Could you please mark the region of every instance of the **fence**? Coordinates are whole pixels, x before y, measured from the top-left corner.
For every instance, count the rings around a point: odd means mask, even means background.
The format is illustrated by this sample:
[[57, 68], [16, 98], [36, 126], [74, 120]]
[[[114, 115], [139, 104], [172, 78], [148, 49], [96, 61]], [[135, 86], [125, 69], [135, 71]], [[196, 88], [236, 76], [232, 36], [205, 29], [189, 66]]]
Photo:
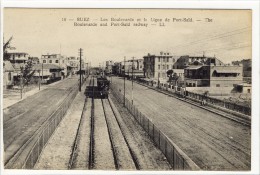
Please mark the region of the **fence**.
[[250, 107], [239, 105], [235, 103], [229, 102], [214, 98], [205, 96], [200, 94], [194, 93], [187, 91], [186, 94], [188, 97], [201, 101], [203, 99], [205, 99], [208, 104], [212, 104], [213, 105], [222, 107], [233, 111], [241, 113], [247, 115], [251, 116], [251, 107]]
[[[250, 116], [251, 116], [251, 108], [252, 107], [248, 106], [239, 105], [235, 103], [229, 102], [214, 98], [210, 97], [195, 93], [188, 91], [186, 91], [186, 96], [191, 98], [192, 99], [199, 101], [200, 101], [203, 99], [205, 99], [207, 103], [213, 105], [213, 106], [217, 106], [228, 109], [229, 110], [233, 111]], [[178, 96], [180, 93], [180, 91], [175, 91], [172, 87], [168, 87], [164, 86], [167, 85], [162, 83], [160, 85], [160, 89], [165, 90], [175, 95], [177, 94]], [[148, 84], [143, 82], [138, 81], [140, 82], [137, 83], [141, 83], [147, 86], [152, 86]]]
[[198, 170], [200, 169], [183, 151], [179, 149], [177, 145], [174, 144], [164, 133], [160, 131], [160, 129], [155, 126], [152, 121], [151, 121], [144, 115], [126, 98], [124, 99], [124, 97], [121, 91], [122, 90], [116, 89], [116, 87], [112, 85], [111, 86], [111, 92], [114, 96], [119, 102], [124, 103], [125, 99], [125, 106], [147, 133], [156, 146], [161, 150], [174, 170]]
[[12, 159], [13, 160], [9, 161], [5, 167], [10, 169], [32, 169], [37, 161], [40, 155], [42, 150], [57, 127], [62, 119], [65, 115], [73, 100], [76, 96], [78, 92], [78, 88], [79, 86], [78, 84], [73, 87], [68, 95], [65, 99], [60, 105], [55, 112], [52, 113], [52, 114], [44, 123], [34, 134], [21, 148]]

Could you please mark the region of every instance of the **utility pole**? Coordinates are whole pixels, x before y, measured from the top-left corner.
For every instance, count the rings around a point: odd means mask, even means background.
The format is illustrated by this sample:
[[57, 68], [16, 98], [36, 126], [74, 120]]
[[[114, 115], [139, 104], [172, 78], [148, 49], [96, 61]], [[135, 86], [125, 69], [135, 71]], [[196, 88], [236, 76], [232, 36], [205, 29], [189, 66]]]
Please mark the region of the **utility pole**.
[[23, 67], [20, 67], [21, 72], [20, 75], [20, 90], [21, 100], [23, 97]]
[[21, 71], [20, 78], [20, 95], [22, 100], [23, 96], [23, 86], [22, 83], [23, 85], [22, 73]]
[[124, 59], [124, 108], [125, 106], [125, 68], [126, 70], [125, 61], [125, 56]]
[[42, 74], [41, 81], [43, 81], [43, 62], [42, 65]]
[[134, 76], [133, 76], [134, 62], [134, 56], [132, 59], [132, 106], [133, 104], [133, 80]]
[[41, 79], [40, 74], [41, 70], [40, 69], [38, 70], [39, 76], [38, 80], [39, 82], [39, 91], [40, 89], [41, 83]]
[[79, 50], [80, 58], [80, 71], [79, 69], [80, 74], [79, 85], [79, 91], [81, 91], [81, 82], [82, 84], [81, 80], [82, 82], [81, 77], [81, 70], [82, 72], [81, 68], [81, 64], [82, 60], [81, 62], [82, 53], [83, 49], [80, 48]]

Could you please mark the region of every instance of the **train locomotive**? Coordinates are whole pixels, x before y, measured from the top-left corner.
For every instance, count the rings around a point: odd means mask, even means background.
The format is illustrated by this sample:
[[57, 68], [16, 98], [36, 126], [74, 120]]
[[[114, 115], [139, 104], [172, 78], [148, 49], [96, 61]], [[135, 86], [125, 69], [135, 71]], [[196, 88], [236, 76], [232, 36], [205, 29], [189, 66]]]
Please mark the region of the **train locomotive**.
[[101, 76], [96, 76], [92, 78], [91, 81], [90, 85], [86, 87], [85, 94], [87, 97], [92, 98], [108, 98], [109, 90], [110, 81], [105, 77]]

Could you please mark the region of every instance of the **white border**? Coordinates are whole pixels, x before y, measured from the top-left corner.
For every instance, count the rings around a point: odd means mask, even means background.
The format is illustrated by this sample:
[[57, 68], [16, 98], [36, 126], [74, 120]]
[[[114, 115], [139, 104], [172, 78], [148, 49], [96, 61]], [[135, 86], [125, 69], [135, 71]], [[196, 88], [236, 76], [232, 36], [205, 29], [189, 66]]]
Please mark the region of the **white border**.
[[[253, 48], [252, 57], [253, 61], [252, 94], [252, 116], [252, 148], [251, 157], [252, 155], [251, 164], [252, 166], [251, 171], [238, 172], [220, 171], [201, 171], [197, 172], [179, 171], [160, 171], [160, 174], [260, 174], [259, 145], [259, 101], [259, 66], [260, 68], [259, 59], [259, 1], [240, 1], [236, 0], [230, 1], [206, 1], [198, 0], [188, 1], [182, 0], [178, 1], [166, 0], [159, 1], [153, 0], [115, 0], [117, 1], [103, 0], [88, 1], [80, 0], [3, 0], [1, 4], [1, 55], [2, 57], [3, 19], [3, 7], [45, 8], [172, 8], [199, 9], [203, 8], [210, 9], [253, 9], [253, 19], [252, 23], [253, 25], [252, 42]], [[71, 174], [140, 174], [158, 174], [158, 171], [121, 171], [117, 172], [113, 171], [72, 171], [74, 170], [66, 171], [43, 171], [3, 170], [3, 166], [1, 163], [1, 170], [0, 174]], [[1, 147], [3, 144], [3, 130], [1, 126]], [[1, 149], [0, 159], [3, 163], [3, 150]], [[1, 91], [1, 105], [2, 103], [2, 99], [3, 89], [1, 85], [0, 89]], [[1, 117], [0, 119], [2, 127], [2, 116], [3, 112], [1, 107]], [[3, 66], [1, 58], [1, 71]], [[1, 74], [1, 82], [3, 82], [2, 78], [2, 71]]]

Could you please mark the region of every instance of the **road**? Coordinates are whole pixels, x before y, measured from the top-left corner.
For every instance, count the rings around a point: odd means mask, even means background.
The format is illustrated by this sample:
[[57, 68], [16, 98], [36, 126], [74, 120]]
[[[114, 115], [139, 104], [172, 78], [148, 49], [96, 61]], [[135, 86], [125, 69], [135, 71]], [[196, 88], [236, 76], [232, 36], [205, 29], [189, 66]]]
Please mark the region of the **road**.
[[54, 85], [50, 85], [47, 89], [43, 90], [38, 93], [23, 100], [7, 108], [3, 112], [3, 128], [4, 142], [5, 164], [19, 149], [35, 132], [44, 122], [57, 108], [67, 96], [72, 89], [78, 82], [78, 78], [70, 78], [62, 81]]
[[[134, 83], [133, 100], [135, 105], [139, 110], [142, 113], [146, 116], [189, 156], [201, 169], [206, 170], [250, 170], [251, 166], [251, 129], [248, 127], [215, 114], [172, 97], [163, 94], [138, 84]], [[118, 77], [112, 77], [112, 83], [117, 86], [117, 90], [123, 92], [123, 79]], [[126, 80], [126, 97], [131, 100], [132, 81]]]

